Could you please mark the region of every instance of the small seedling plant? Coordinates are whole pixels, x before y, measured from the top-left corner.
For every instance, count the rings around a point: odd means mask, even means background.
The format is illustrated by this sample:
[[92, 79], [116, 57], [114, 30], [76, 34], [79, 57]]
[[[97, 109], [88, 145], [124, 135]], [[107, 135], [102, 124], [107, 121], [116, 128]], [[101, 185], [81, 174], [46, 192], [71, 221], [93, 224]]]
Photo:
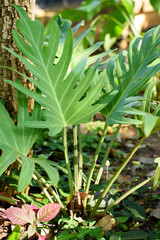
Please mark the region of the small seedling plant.
[[[6, 210], [3, 210], [0, 214], [0, 218], [3, 219], [9, 219], [12, 223], [16, 225], [16, 226], [10, 237], [10, 240], [20, 239], [25, 239], [28, 235], [28, 239], [29, 238], [36, 236], [38, 237], [38, 240], [43, 240], [41, 239], [47, 240], [47, 237], [40, 235], [37, 231], [38, 226], [42, 225], [42, 223], [47, 222], [54, 218], [58, 213], [60, 211], [61, 205], [56, 203], [49, 203], [49, 204], [42, 206], [39, 210], [36, 205], [32, 204], [28, 207], [25, 203], [22, 207], [23, 208], [15, 207], [11, 207]], [[21, 234], [20, 227], [21, 226], [26, 225], [27, 223], [28, 227], [27, 231], [23, 231], [21, 235], [20, 232]]]
[[[8, 48], [3, 47], [20, 60], [27, 67], [34, 77], [33, 79], [18, 72], [22, 76], [34, 84], [35, 90], [33, 91], [24, 87], [18, 79], [16, 82], [9, 80], [4, 80], [17, 89], [18, 103], [18, 108], [17, 125], [14, 124], [8, 113], [2, 103], [0, 103], [0, 112], [1, 116], [0, 123], [0, 148], [2, 152], [0, 159], [0, 175], [6, 170], [9, 165], [16, 161], [21, 164], [21, 168], [18, 185], [18, 192], [22, 192], [30, 183], [32, 178], [35, 180], [51, 203], [54, 201], [61, 205], [61, 212], [65, 217], [77, 214], [81, 216], [87, 214], [89, 219], [93, 218], [97, 212], [102, 201], [109, 192], [114, 183], [133, 155], [142, 143], [144, 139], [154, 132], [160, 129], [160, 106], [159, 102], [152, 102], [152, 91], [156, 81], [150, 81], [150, 79], [160, 68], [159, 58], [160, 54], [159, 46], [160, 42], [160, 28], [159, 26], [148, 31], [144, 36], [137, 36], [131, 41], [128, 52], [124, 51], [105, 62], [100, 63], [99, 59], [109, 53], [104, 53], [93, 56], [89, 56], [102, 45], [102, 42], [97, 43], [82, 52], [76, 51], [78, 45], [88, 31], [84, 32], [77, 37], [73, 36], [82, 23], [80, 23], [71, 30], [70, 23], [60, 18], [52, 22], [50, 29], [50, 33], [44, 41], [44, 26], [39, 20], [31, 21], [24, 9], [17, 5], [14, 5], [19, 14], [19, 19], [16, 24], [17, 30], [14, 29], [12, 32], [15, 43], [22, 54], [20, 55]], [[57, 185], [59, 178], [58, 172], [53, 162], [47, 159], [32, 157], [27, 157], [28, 153], [33, 145], [46, 129], [48, 129], [48, 134], [53, 137], [58, 133], [63, 132], [63, 144], [69, 189], [69, 197], [70, 199], [66, 207], [62, 202], [60, 196], [53, 186]], [[121, 124], [133, 124], [138, 126], [141, 135], [135, 146], [112, 177], [111, 179], [107, 179], [106, 185], [102, 191], [100, 197], [91, 205], [94, 198], [94, 192], [90, 190], [91, 181], [95, 185], [99, 184], [105, 166], [109, 168], [108, 155], [115, 139], [120, 129]], [[83, 150], [81, 136], [81, 124], [89, 122], [98, 111], [107, 119], [90, 168], [89, 174], [84, 178]], [[154, 189], [158, 187], [160, 177], [159, 164], [159, 160], [155, 160], [158, 164], [155, 176], [147, 179], [130, 190], [103, 209], [103, 213], [107, 213], [113, 207], [133, 192], [148, 182], [153, 181]], [[101, 148], [107, 132], [108, 126], [112, 126], [115, 124], [117, 126], [102, 160], [98, 173], [95, 178], [94, 172]], [[72, 125], [73, 133], [73, 161], [69, 158], [67, 136], [67, 128]], [[51, 185], [40, 174], [36, 169], [37, 165], [44, 169], [50, 179]], [[27, 99], [26, 95], [34, 99], [34, 108], [31, 114], [28, 111]], [[145, 86], [147, 86], [143, 96], [135, 95]], [[16, 69], [7, 68], [13, 71], [17, 72]]]

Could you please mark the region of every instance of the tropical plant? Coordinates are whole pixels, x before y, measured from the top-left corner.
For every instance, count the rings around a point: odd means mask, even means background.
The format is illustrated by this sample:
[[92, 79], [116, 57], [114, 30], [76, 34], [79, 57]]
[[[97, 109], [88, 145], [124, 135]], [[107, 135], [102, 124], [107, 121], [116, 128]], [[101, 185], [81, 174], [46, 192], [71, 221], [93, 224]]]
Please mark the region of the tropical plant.
[[[53, 202], [52, 195], [61, 206], [61, 210], [66, 217], [70, 213], [75, 213], [77, 210], [75, 206], [79, 206], [78, 213], [82, 216], [88, 209], [87, 200], [89, 197], [90, 186], [91, 182], [102, 144], [107, 133], [108, 125], [118, 124], [117, 131], [113, 134], [107, 150], [94, 183], [98, 184], [102, 175], [103, 169], [115, 138], [119, 131], [121, 124], [139, 124], [142, 130], [142, 136], [114, 175], [107, 183], [102, 192], [94, 207], [90, 209], [90, 218], [92, 218], [96, 212], [102, 201], [119, 175], [143, 141], [147, 136], [153, 132], [155, 125], [146, 133], [146, 116], [156, 118], [156, 124], [159, 117], [159, 105], [156, 103], [154, 114], [148, 112], [148, 98], [152, 99], [147, 87], [143, 97], [139, 97], [135, 95], [150, 79], [160, 68], [159, 58], [160, 54], [159, 48], [160, 40], [160, 27], [149, 30], [144, 37], [139, 36], [135, 37], [130, 44], [128, 53], [123, 51], [113, 59], [109, 60], [105, 64], [107, 67], [103, 70], [96, 57], [92, 58], [95, 63], [91, 66], [88, 65], [87, 58], [92, 51], [86, 51], [78, 55], [78, 62], [76, 66], [72, 65], [76, 50], [73, 50], [75, 42], [83, 39], [84, 34], [74, 40], [73, 35], [73, 30], [67, 26], [68, 30], [61, 33], [62, 30], [56, 22], [52, 24], [48, 42], [43, 43], [44, 35], [44, 26], [37, 20], [32, 22], [23, 9], [16, 5], [15, 6], [21, 18], [17, 22], [17, 30], [13, 30], [13, 34], [14, 40], [22, 55], [20, 55], [5, 47], [10, 52], [22, 61], [34, 76], [34, 80], [26, 76], [25, 78], [34, 83], [36, 91], [32, 91], [21, 85], [19, 81], [13, 82], [9, 80], [4, 80], [18, 89], [19, 109], [17, 126], [14, 125], [2, 104], [1, 105], [0, 135], [1, 134], [0, 146], [3, 151], [0, 161], [2, 174], [5, 170], [18, 156], [22, 166], [19, 188], [22, 191], [29, 183], [32, 177], [36, 180], [50, 201]], [[43, 129], [48, 129], [51, 136], [63, 131], [63, 142], [70, 194], [70, 199], [66, 207], [62, 203], [59, 196], [50, 185], [34, 168], [34, 163], [38, 164], [45, 169], [51, 180], [53, 185], [57, 179], [57, 171], [49, 166], [55, 165], [50, 161], [45, 159], [35, 158], [28, 158], [27, 154], [30, 148], [39, 136], [43, 133]], [[106, 118], [105, 125], [88, 175], [84, 189], [82, 189], [83, 175], [83, 153], [81, 137], [80, 124], [90, 121], [99, 110]], [[67, 136], [67, 126], [73, 125], [74, 160], [72, 165], [68, 155]], [[150, 178], [141, 183], [123, 195], [106, 209], [105, 212], [137, 189], [153, 179], [154, 178]], [[29, 114], [28, 111], [26, 98], [24, 94], [28, 95], [35, 100], [35, 105], [33, 113]], [[155, 178], [154, 188], [158, 186], [159, 178], [159, 161], [158, 168]], [[26, 181], [22, 175], [27, 173], [28, 175]], [[93, 200], [94, 191], [91, 196], [89, 203]], [[71, 166], [74, 168], [72, 177]], [[132, 115], [137, 115], [134, 120]]]
[[[99, 26], [101, 29], [100, 39], [104, 42], [104, 46], [105, 50], [109, 50], [116, 41], [128, 23], [132, 31], [128, 31], [128, 34], [132, 40], [135, 35], [137, 35], [137, 31], [134, 24], [134, 5], [132, 0], [124, 0], [120, 1], [112, 0], [107, 1], [105, 0], [86, 0], [82, 2], [80, 7], [73, 9], [68, 9], [63, 11], [59, 13], [63, 18], [75, 22], [85, 19], [87, 22], [91, 22], [90, 25], [91, 29], [83, 41], [83, 47], [93, 44], [95, 39], [95, 28]], [[52, 25], [52, 21], [57, 19], [58, 13], [49, 21], [45, 29], [45, 34], [48, 35], [50, 31], [50, 26]], [[81, 46], [82, 48], [82, 43]]]

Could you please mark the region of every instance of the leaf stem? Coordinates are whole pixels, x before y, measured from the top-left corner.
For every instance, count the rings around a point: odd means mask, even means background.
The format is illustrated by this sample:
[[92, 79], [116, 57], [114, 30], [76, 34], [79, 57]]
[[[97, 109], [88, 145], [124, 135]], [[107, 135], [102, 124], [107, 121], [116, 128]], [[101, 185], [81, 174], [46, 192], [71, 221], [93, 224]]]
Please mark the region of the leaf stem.
[[[61, 210], [64, 216], [68, 216], [64, 206], [60, 199], [58, 195], [44, 178], [39, 174], [37, 170], [35, 170], [34, 173], [35, 177], [39, 179], [39, 183], [40, 182], [45, 185], [45, 186], [53, 196], [55, 198], [56, 202], [62, 205]], [[38, 185], [38, 182], [37, 183]]]
[[78, 124], [77, 127], [78, 134], [79, 148], [79, 178], [78, 176], [79, 180], [79, 189], [83, 188], [82, 187], [82, 179], [83, 165], [83, 149], [82, 144], [81, 131], [80, 124]]
[[[96, 163], [97, 162], [101, 147], [103, 142], [105, 138], [108, 127], [108, 125], [106, 121], [105, 124], [100, 140], [95, 153], [94, 158], [92, 162], [91, 168], [89, 174], [86, 185], [85, 192], [88, 193], [89, 191], [89, 189], [92, 178]], [[86, 204], [87, 202], [85, 198], [84, 205], [84, 212], [86, 208]]]
[[116, 205], [128, 196], [134, 192], [138, 189], [143, 186], [154, 179], [152, 178], [154, 177], [150, 178], [146, 180], [145, 180], [128, 191], [124, 194], [111, 204], [108, 206], [109, 207], [105, 209], [104, 213], [107, 213], [110, 209]]
[[32, 177], [36, 182], [39, 186], [42, 191], [43, 191], [45, 195], [52, 204], [53, 202], [53, 201], [50, 195], [47, 190], [47, 189], [38, 178], [34, 173], [32, 176]]
[[77, 126], [75, 125], [73, 125], [73, 141], [74, 157], [74, 179], [75, 187], [75, 191], [78, 190], [79, 190], [79, 175], [78, 160], [78, 151], [77, 147], [78, 149], [77, 145], [78, 147], [77, 142]]
[[72, 176], [70, 164], [69, 160], [68, 151], [67, 136], [67, 129], [65, 126], [63, 129], [63, 141], [64, 151], [66, 166], [68, 173], [68, 180], [70, 192], [71, 201], [72, 200], [74, 193], [72, 181]]
[[115, 132], [113, 134], [110, 142], [107, 148], [107, 150], [102, 161], [101, 165], [99, 169], [99, 171], [97, 175], [97, 177], [95, 181], [95, 184], [98, 184], [101, 178], [105, 164], [108, 157], [109, 153], [111, 149], [115, 139], [120, 129], [121, 125], [119, 125]]
[[[32, 176], [33, 178], [37, 183], [41, 189], [52, 204], [53, 201], [50, 195], [47, 190], [48, 189], [55, 199], [57, 203], [61, 204], [62, 205], [61, 210], [64, 216], [68, 216], [64, 206], [59, 197], [53, 189], [47, 182], [38, 172], [37, 170], [34, 170], [34, 174]], [[17, 158], [17, 160], [22, 166], [22, 162], [20, 158]]]
[[145, 138], [145, 136], [140, 139], [132, 150], [128, 155], [124, 162], [122, 164], [117, 171], [110, 180], [104, 189], [99, 198], [97, 202], [91, 212], [89, 218], [93, 218], [93, 217], [97, 210], [101, 202], [106, 195], [113, 184], [116, 180], [120, 174], [121, 172], [127, 164], [134, 154], [139, 147], [142, 143]]
[[[121, 125], [119, 124], [118, 128], [116, 130], [113, 134], [110, 142], [107, 148], [107, 150], [105, 154], [99, 169], [95, 182], [95, 184], [99, 184], [103, 171], [104, 167], [110, 151], [114, 142], [115, 139], [120, 129]], [[89, 199], [89, 203], [93, 201], [94, 196], [92, 195], [93, 196]]]

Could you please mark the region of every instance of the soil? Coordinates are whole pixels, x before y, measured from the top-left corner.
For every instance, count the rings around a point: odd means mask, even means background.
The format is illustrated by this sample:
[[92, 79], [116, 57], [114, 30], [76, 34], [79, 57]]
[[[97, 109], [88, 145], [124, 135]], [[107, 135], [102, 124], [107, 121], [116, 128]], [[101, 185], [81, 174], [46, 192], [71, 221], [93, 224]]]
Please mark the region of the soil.
[[3, 240], [7, 239], [9, 235], [11, 232], [11, 225], [10, 221], [6, 221], [0, 220], [0, 239]]

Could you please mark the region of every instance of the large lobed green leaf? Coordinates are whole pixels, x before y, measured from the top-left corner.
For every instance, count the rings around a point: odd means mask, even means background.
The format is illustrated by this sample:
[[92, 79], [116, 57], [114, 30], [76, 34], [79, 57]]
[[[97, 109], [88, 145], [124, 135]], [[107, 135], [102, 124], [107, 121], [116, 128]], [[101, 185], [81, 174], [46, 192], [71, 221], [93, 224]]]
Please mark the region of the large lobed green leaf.
[[107, 122], [111, 125], [115, 123], [125, 123], [136, 124], [140, 123], [139, 120], [130, 119], [123, 116], [126, 114], [132, 114], [141, 115], [143, 110], [139, 111], [131, 107], [137, 104], [137, 97], [134, 97], [135, 93], [139, 91], [148, 81], [160, 68], [160, 58], [159, 60], [160, 52], [159, 48], [160, 40], [160, 25], [156, 28], [152, 29], [147, 32], [143, 38], [140, 36], [135, 37], [130, 44], [128, 54], [126, 51], [122, 51], [114, 63], [111, 59], [108, 63], [107, 68], [106, 88], [106, 92], [116, 89], [118, 90], [118, 93], [109, 105], [102, 110], [102, 112], [105, 116], [107, 118]]
[[[84, 49], [79, 49], [79, 45], [83, 43], [82, 42], [91, 29], [92, 28], [89, 28], [87, 29], [77, 36], [76, 35], [73, 39], [73, 49], [72, 56], [70, 64], [70, 71], [78, 64], [83, 57], [88, 57], [85, 67], [86, 70], [90, 65], [95, 63], [97, 60], [102, 58], [114, 51], [115, 50], [109, 50], [109, 51], [93, 55], [103, 44], [103, 42], [97, 42], [93, 44], [89, 47]], [[62, 54], [67, 32], [70, 27], [72, 22], [66, 19], [63, 19], [60, 15], [56, 20], [60, 30], [60, 36], [59, 43], [56, 54], [55, 64], [58, 62]], [[55, 20], [51, 20], [51, 22], [49, 24], [50, 27], [49, 28], [47, 31], [48, 35], [44, 37], [46, 38], [45, 44], [49, 44], [48, 43], [50, 37], [50, 33], [48, 32], [50, 29]], [[82, 21], [72, 28], [73, 35], [74, 35], [83, 23], [83, 21]], [[92, 55], [94, 56], [89, 56]]]
[[[30, 128], [20, 125], [19, 122], [26, 120], [26, 121], [33, 122], [41, 119], [41, 108], [39, 104], [35, 102], [33, 111], [30, 117], [28, 110], [27, 99], [25, 95], [18, 91], [17, 95], [18, 97], [18, 119], [17, 126], [14, 124], [7, 111], [1, 102], [0, 105], [0, 116], [1, 114], [0, 123], [0, 149], [2, 150], [2, 154], [0, 157], [0, 175], [6, 170], [9, 165], [16, 161], [17, 157], [21, 157], [22, 165], [18, 186], [18, 191], [20, 192], [24, 190], [30, 183], [33, 173], [35, 169], [35, 163], [39, 165], [46, 171], [50, 178], [53, 184], [56, 184], [58, 180], [58, 173], [56, 169], [51, 166], [49, 162], [46, 161], [45, 164], [40, 160], [27, 157], [30, 150], [33, 145], [43, 132], [43, 130], [41, 129]], [[50, 170], [48, 173], [48, 169]], [[52, 176], [51, 174], [52, 171]]]
[[100, 103], [94, 104], [98, 99], [99, 93], [103, 85], [103, 81], [101, 78], [96, 86], [91, 89], [87, 95], [86, 93], [92, 84], [96, 75], [97, 63], [88, 70], [83, 79], [79, 80], [85, 70], [86, 62], [88, 57], [84, 56], [74, 69], [70, 72], [70, 65], [72, 57], [73, 47], [73, 34], [71, 29], [69, 28], [66, 35], [63, 51], [61, 56], [58, 62], [56, 62], [56, 55], [59, 44], [60, 36], [60, 31], [57, 23], [53, 22], [51, 29], [48, 45], [43, 45], [44, 31], [43, 25], [38, 21], [31, 21], [24, 10], [15, 4], [15, 6], [21, 18], [17, 22], [17, 28], [19, 32], [13, 29], [13, 37], [16, 44], [20, 51], [22, 52], [23, 56], [17, 54], [7, 48], [6, 49], [20, 59], [36, 78], [33, 80], [27, 77], [44, 95], [32, 91], [12, 81], [7, 81], [12, 85], [27, 95], [31, 97], [40, 104], [44, 108], [42, 113], [44, 121], [34, 121], [30, 122], [25, 119], [25, 124], [30, 127], [49, 128], [49, 134], [54, 135], [61, 131], [63, 127], [75, 124], [87, 122], [91, 120], [93, 116], [109, 102], [110, 102], [115, 95], [116, 91], [109, 93], [106, 97], [106, 103]]

